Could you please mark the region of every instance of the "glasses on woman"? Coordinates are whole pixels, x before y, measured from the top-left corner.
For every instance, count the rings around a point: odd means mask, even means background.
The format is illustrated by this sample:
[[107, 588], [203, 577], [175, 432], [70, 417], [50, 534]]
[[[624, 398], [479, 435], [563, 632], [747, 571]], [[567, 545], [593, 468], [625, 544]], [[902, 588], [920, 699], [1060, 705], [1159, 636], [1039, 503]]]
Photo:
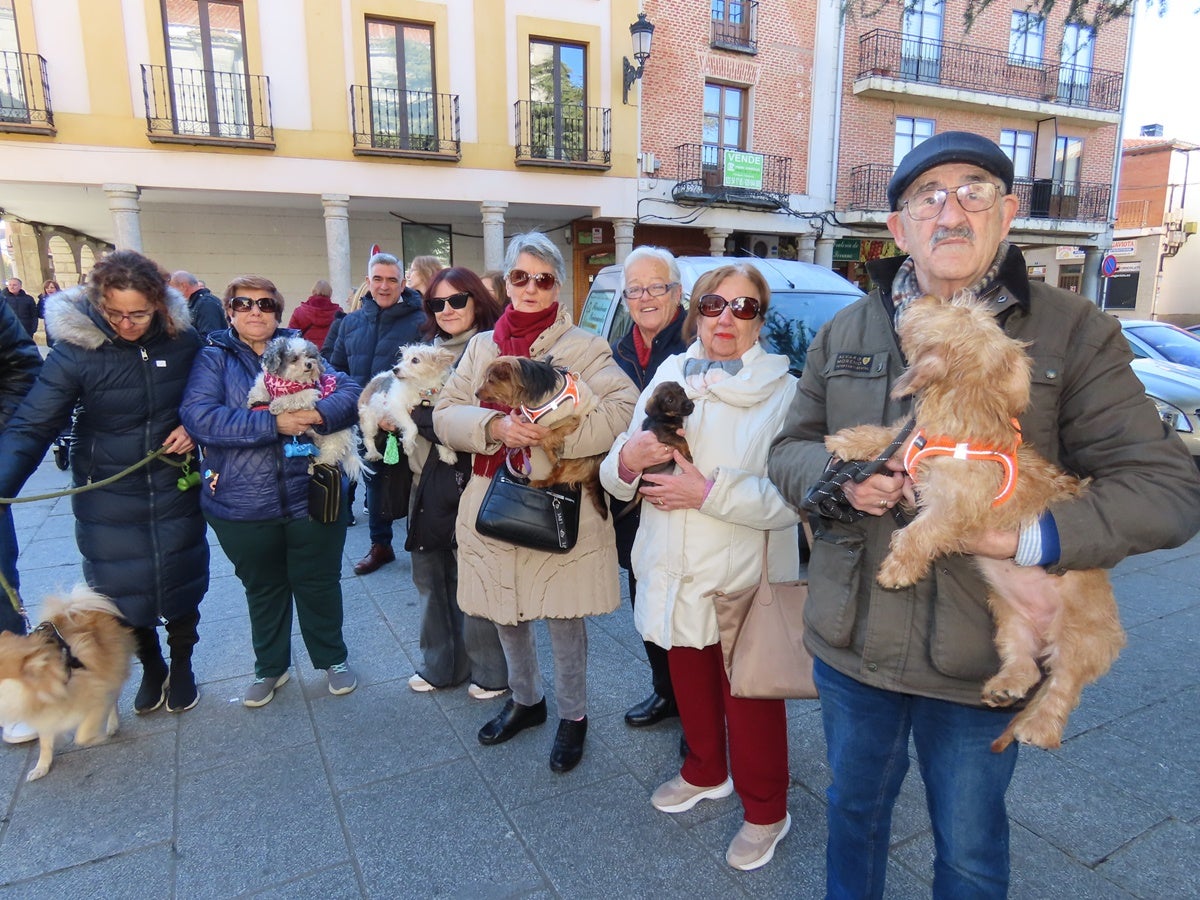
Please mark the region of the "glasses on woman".
[[913, 220], [921, 221], [934, 218], [941, 213], [950, 194], [954, 194], [963, 210], [969, 212], [981, 212], [992, 208], [999, 195], [999, 186], [990, 182], [970, 182], [951, 189], [943, 188], [939, 189], [919, 191], [902, 204]]
[[113, 325], [118, 325], [127, 320], [134, 325], [140, 325], [150, 320], [154, 316], [154, 311], [137, 311], [130, 313], [124, 313], [104, 308], [102, 311], [108, 322]]
[[444, 298], [429, 298], [427, 301], [430, 309], [435, 315], [443, 312], [447, 304], [454, 310], [460, 310], [464, 309], [471, 298], [471, 294], [465, 291], [456, 293]]
[[538, 290], [549, 291], [557, 284], [557, 277], [552, 273], [531, 273], [518, 269], [513, 269], [508, 274], [508, 280], [515, 287], [524, 287], [531, 279]]
[[757, 298], [742, 296], [728, 300], [719, 294], [705, 294], [697, 302], [698, 310], [701, 315], [708, 317], [719, 317], [728, 306], [735, 318], [745, 320], [755, 319], [762, 313], [762, 303]]
[[660, 297], [665, 295], [672, 289], [678, 286], [677, 282], [669, 283], [657, 283], [644, 286], [634, 286], [625, 288], [621, 294], [627, 299], [634, 300], [641, 299], [644, 295], [654, 298]]
[[278, 307], [277, 301], [272, 297], [256, 298], [242, 297], [233, 297], [230, 301], [230, 307], [232, 311], [237, 312], [247, 311], [254, 307], [264, 313], [273, 313], [277, 311]]

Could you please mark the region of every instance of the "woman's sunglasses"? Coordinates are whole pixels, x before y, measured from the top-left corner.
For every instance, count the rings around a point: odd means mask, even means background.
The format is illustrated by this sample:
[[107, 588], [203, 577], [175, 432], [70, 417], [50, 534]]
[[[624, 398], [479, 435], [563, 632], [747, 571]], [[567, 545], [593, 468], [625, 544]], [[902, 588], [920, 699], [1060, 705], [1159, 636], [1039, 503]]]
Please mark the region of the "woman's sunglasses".
[[444, 298], [429, 298], [427, 301], [430, 309], [435, 315], [443, 312], [447, 304], [454, 310], [460, 310], [464, 309], [471, 298], [471, 293], [465, 292], [456, 293]]
[[264, 298], [252, 298], [239, 296], [231, 298], [230, 303], [231, 310], [235, 312], [240, 312], [247, 311], [256, 306], [259, 311], [266, 313], [273, 313], [277, 311], [278, 307], [277, 301], [273, 298], [268, 297]]
[[706, 294], [699, 298], [697, 305], [700, 314], [707, 317], [717, 317], [721, 315], [725, 308], [729, 307], [735, 319], [750, 320], [759, 316], [762, 311], [762, 302], [755, 298], [742, 296], [729, 300], [717, 294]]
[[508, 274], [508, 280], [515, 287], [523, 287], [532, 279], [537, 289], [544, 291], [550, 291], [557, 283], [557, 277], [552, 273], [540, 273], [534, 274], [518, 269], [513, 269]]

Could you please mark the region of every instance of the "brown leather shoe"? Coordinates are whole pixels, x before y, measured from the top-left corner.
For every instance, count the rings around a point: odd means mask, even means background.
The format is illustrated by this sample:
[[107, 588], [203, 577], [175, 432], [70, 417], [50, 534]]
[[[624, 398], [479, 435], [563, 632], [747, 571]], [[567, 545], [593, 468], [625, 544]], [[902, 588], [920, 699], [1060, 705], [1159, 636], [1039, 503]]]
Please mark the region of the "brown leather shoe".
[[372, 544], [368, 552], [354, 567], [354, 574], [359, 575], [366, 575], [374, 572], [382, 566], [395, 560], [395, 555], [391, 546], [387, 544]]

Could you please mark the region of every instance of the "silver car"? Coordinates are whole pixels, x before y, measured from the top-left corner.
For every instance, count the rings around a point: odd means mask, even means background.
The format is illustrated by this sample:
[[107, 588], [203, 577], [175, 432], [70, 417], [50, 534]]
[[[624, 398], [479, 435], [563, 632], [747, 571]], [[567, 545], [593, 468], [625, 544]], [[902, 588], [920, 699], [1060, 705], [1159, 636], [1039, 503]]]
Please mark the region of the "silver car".
[[1186, 366], [1154, 359], [1134, 359], [1130, 365], [1145, 387], [1147, 394], [1154, 402], [1163, 421], [1178, 433], [1199, 467], [1200, 465], [1200, 370]]

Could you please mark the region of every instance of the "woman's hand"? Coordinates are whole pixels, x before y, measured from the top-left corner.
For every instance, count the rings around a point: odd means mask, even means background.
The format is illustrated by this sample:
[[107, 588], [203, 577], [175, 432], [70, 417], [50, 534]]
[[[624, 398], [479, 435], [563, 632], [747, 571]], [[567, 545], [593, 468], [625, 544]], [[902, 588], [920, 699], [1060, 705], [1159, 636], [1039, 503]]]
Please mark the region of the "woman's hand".
[[323, 423], [323, 419], [319, 412], [315, 410], [300, 410], [283, 412], [276, 415], [276, 427], [279, 434], [290, 436], [298, 436], [304, 434], [310, 427], [319, 425]]
[[519, 413], [514, 410], [506, 416], [497, 417], [490, 420], [488, 428], [491, 438], [509, 449], [525, 448], [541, 444], [550, 434], [550, 429], [524, 420]]
[[178, 425], [164, 440], [162, 445], [169, 453], [176, 454], [184, 454], [193, 450], [196, 446], [194, 441], [182, 425]]
[[661, 474], [644, 475], [639, 493], [658, 508], [668, 511], [675, 509], [700, 509], [708, 493], [708, 479], [697, 467], [678, 452], [673, 450], [672, 455], [675, 463], [680, 467], [681, 471], [679, 475]]
[[674, 449], [668, 445], [662, 444], [651, 432], [639, 431], [632, 435], [622, 447], [619, 454], [620, 464], [626, 469], [639, 474], [646, 469], [673, 460]]
[[869, 515], [880, 516], [891, 510], [902, 498], [915, 507], [915, 495], [912, 482], [898, 459], [894, 458], [886, 463], [888, 471], [874, 474], [859, 484], [850, 479], [843, 486], [844, 495], [851, 506]]

